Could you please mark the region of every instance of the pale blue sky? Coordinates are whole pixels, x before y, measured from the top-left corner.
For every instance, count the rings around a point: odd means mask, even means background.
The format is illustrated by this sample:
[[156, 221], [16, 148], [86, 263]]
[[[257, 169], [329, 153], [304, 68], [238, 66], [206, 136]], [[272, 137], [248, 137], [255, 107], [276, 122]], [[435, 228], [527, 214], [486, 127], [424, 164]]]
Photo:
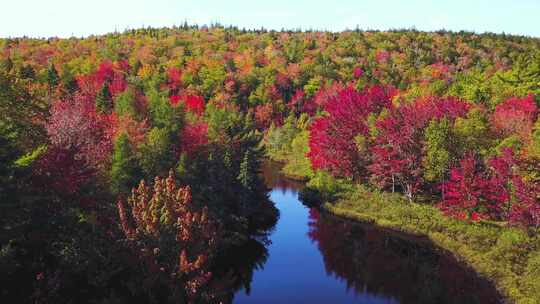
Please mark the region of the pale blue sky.
[[439, 29], [502, 32], [540, 37], [540, 0], [401, 0], [273, 0], [267, 1], [249, 0], [60, 0], [2, 0], [0, 19], [0, 37], [31, 36], [45, 37], [52, 36], [84, 36], [146, 26], [168, 26], [183, 23], [184, 19], [190, 23], [207, 24], [218, 22], [225, 25], [233, 24], [240, 27], [277, 29], [286, 28], [321, 29], [337, 31], [358, 26], [363, 29], [415, 28], [419, 30], [435, 30]]

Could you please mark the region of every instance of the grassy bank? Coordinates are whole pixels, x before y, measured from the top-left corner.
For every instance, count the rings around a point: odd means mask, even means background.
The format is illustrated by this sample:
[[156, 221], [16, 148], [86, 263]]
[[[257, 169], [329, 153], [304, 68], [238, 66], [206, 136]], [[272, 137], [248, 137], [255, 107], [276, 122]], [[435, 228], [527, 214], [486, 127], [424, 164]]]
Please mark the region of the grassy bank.
[[336, 215], [364, 222], [369, 222], [382, 227], [413, 234], [426, 236], [438, 246], [452, 253], [480, 274], [493, 282], [510, 303], [540, 303], [540, 240], [535, 236], [531, 236], [521, 229], [506, 227], [497, 223], [484, 222], [478, 223], [468, 223], [459, 221], [446, 217], [437, 209], [428, 205], [409, 203], [399, 194], [384, 193], [368, 190], [361, 185], [350, 191], [340, 194], [338, 200], [334, 203], [328, 203], [323, 206], [326, 210]]

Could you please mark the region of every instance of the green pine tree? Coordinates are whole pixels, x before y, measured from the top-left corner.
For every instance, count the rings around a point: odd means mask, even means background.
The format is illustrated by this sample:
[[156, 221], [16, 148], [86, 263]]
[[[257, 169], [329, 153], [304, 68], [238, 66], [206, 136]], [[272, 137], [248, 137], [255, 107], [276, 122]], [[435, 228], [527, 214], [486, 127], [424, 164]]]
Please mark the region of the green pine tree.
[[50, 88], [55, 87], [59, 84], [60, 78], [58, 73], [54, 65], [52, 64], [51, 64], [48, 69], [47, 72], [47, 81], [49, 85]]
[[245, 153], [242, 161], [240, 167], [239, 173], [237, 178], [240, 183], [243, 187], [245, 189], [249, 191], [253, 190], [257, 177], [256, 174], [255, 161], [252, 156], [249, 150], [245, 152]]
[[114, 105], [114, 109], [115, 113], [119, 116], [123, 116], [127, 115], [133, 118], [138, 118], [136, 109], [135, 104], [135, 96], [134, 91], [131, 87], [124, 92], [118, 95], [115, 99]]
[[173, 142], [174, 142], [168, 129], [154, 127], [147, 134], [145, 142], [140, 146], [138, 156], [138, 161], [145, 176], [150, 177], [161, 175], [166, 173], [175, 163], [174, 150], [170, 148]]
[[95, 100], [96, 107], [96, 111], [99, 113], [105, 113], [107, 114], [111, 112], [113, 106], [112, 101], [112, 97], [110, 93], [109, 86], [108, 82], [104, 83], [102, 87], [98, 93]]
[[117, 139], [114, 145], [114, 148], [112, 156], [112, 165], [110, 174], [111, 182], [111, 192], [116, 195], [121, 194], [129, 193], [130, 189], [135, 186], [138, 179], [137, 168], [133, 154], [133, 150], [127, 134], [123, 132]]

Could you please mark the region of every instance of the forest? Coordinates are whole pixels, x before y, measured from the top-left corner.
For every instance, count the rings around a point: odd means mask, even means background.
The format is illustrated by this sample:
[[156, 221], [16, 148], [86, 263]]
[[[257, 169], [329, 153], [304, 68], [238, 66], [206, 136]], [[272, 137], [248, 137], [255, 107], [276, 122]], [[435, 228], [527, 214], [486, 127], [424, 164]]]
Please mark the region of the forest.
[[280, 217], [260, 173], [262, 164], [269, 160], [280, 162], [286, 176], [307, 183], [301, 194], [304, 201], [327, 213], [400, 231], [425, 236], [496, 285], [507, 303], [540, 303], [540, 38], [472, 32], [370, 31], [353, 30], [340, 32], [248, 30], [221, 26], [185, 25], [167, 28], [145, 28], [82, 38], [0, 38], [0, 253], [0, 298], [19, 298], [25, 303], [65, 303], [67, 299], [80, 299], [79, 303], [232, 303], [234, 291], [246, 283], [254, 270], [217, 267], [227, 254], [265, 239]]

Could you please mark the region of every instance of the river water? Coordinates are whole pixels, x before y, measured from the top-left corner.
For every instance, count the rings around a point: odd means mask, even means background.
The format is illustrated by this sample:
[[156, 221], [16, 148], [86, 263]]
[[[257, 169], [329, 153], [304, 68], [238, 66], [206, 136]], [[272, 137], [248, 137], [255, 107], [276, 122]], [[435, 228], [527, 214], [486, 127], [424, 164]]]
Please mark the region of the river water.
[[[268, 237], [269, 241], [261, 243], [255, 241], [236, 256], [238, 265], [247, 264], [248, 271], [241, 271], [244, 275], [233, 298], [233, 303], [365, 303], [379, 304], [402, 303], [499, 303], [499, 297], [494, 287], [452, 258], [431, 246], [426, 240], [417, 240], [370, 226], [341, 219], [303, 205], [298, 195], [303, 184], [283, 178], [275, 167], [266, 167], [264, 174], [268, 185], [271, 189], [270, 198], [280, 211], [280, 219]], [[246, 256], [246, 250], [254, 253]]]

